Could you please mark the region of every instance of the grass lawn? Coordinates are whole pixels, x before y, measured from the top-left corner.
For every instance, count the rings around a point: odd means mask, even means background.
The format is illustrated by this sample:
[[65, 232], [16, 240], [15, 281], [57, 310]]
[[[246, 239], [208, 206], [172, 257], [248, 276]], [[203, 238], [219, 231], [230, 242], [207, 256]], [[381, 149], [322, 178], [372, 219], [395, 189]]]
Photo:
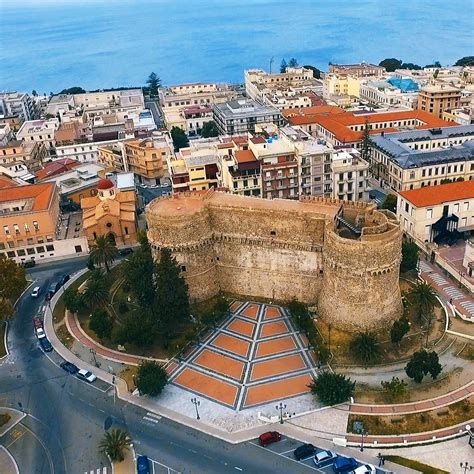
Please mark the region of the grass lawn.
[[0, 324], [0, 358], [6, 355], [5, 338], [5, 334], [6, 328], [7, 326], [5, 322], [1, 323]]
[[10, 414], [6, 413], [0, 413], [0, 427], [1, 427], [9, 422], [11, 418]]
[[427, 465], [423, 463], [405, 458], [400, 456], [392, 455], [385, 455], [384, 458], [389, 461], [415, 470], [421, 472], [425, 474], [449, 474], [449, 472]]
[[439, 429], [456, 425], [474, 418], [474, 397], [472, 396], [462, 401], [453, 404], [449, 406], [421, 413], [405, 415], [371, 416], [373, 415], [357, 415], [353, 414], [349, 415], [348, 424], [348, 431], [352, 433], [354, 421], [362, 421], [365, 429], [370, 435], [395, 435], [417, 433]]
[[133, 379], [136, 374], [138, 370], [138, 367], [132, 366], [128, 366], [128, 367], [119, 373], [119, 377], [123, 379], [127, 384], [129, 392], [133, 392], [136, 388], [135, 384]]
[[474, 361], [474, 344], [472, 343], [467, 343], [463, 349], [458, 355], [460, 357], [467, 360]]

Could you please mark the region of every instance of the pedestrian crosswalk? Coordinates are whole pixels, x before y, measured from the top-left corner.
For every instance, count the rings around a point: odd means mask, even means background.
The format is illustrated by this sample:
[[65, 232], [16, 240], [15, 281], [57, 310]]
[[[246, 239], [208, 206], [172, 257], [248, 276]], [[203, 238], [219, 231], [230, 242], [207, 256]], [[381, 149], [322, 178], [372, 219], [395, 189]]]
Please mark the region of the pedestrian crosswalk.
[[147, 422], [149, 422], [155, 424], [159, 423], [162, 417], [153, 413], [149, 412], [147, 412], [146, 416], [143, 417], [143, 420]]
[[453, 286], [449, 286], [442, 289], [449, 295], [449, 296], [452, 300], [456, 300], [461, 299], [465, 297], [464, 294]]
[[428, 272], [432, 271], [431, 267], [426, 263], [424, 261], [420, 261], [419, 266], [419, 267], [422, 272]]
[[464, 302], [460, 302], [460, 305], [468, 312], [469, 316], [474, 318], [474, 302], [470, 301], [462, 301]]
[[429, 276], [437, 285], [441, 287], [450, 283], [440, 275], [438, 274], [433, 274]]
[[107, 474], [108, 472], [107, 467], [100, 467], [100, 468], [89, 470], [91, 471], [84, 471], [84, 474]]

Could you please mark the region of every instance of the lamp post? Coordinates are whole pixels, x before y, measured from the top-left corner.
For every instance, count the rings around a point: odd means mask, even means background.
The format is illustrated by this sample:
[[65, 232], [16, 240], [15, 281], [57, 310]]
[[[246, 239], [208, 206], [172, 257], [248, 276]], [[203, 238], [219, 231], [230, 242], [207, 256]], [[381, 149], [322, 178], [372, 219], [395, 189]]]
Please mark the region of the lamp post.
[[200, 405], [200, 401], [196, 398], [191, 398], [191, 403], [195, 406], [196, 414], [196, 419], [199, 420], [200, 420], [200, 416], [199, 413], [198, 408]]
[[94, 348], [90, 348], [90, 353], [91, 353], [96, 367], [98, 367], [98, 365], [96, 357], [96, 350]]
[[283, 410], [286, 409], [287, 405], [280, 402], [279, 405], [276, 406], [276, 410], [279, 410], [280, 414], [280, 424], [283, 424]]
[[360, 452], [363, 452], [364, 450], [364, 436], [365, 436], [369, 433], [366, 431], [362, 430], [361, 433], [361, 441]]
[[474, 467], [474, 466], [470, 465], [469, 464], [466, 460], [465, 462], [461, 462], [460, 465], [461, 469], [465, 470], [464, 471], [464, 474], [469, 470], [469, 471], [473, 469]]

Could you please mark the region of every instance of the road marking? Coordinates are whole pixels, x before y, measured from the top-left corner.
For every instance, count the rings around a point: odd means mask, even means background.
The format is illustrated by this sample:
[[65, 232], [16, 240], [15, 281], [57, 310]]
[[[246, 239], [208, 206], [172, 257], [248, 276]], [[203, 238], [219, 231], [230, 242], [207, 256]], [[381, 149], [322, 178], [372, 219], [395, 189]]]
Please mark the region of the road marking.
[[236, 466], [233, 468], [239, 471], [243, 471], [243, 469], [239, 467]]
[[8, 448], [14, 444], [17, 441], [23, 437], [26, 433], [26, 431], [19, 432], [15, 430], [15, 431], [12, 432], [13, 441], [11, 442], [7, 445], [4, 447]]
[[154, 419], [146, 416], [144, 416], [143, 419], [151, 422], [156, 424], [159, 423], [159, 420]]
[[278, 454], [282, 454], [283, 455], [288, 453], [294, 451], [294, 449], [290, 449], [290, 450], [285, 451], [281, 453]]
[[43, 442], [34, 432], [24, 425], [21, 426], [24, 428], [32, 434], [42, 446], [47, 456], [50, 467], [50, 473], [54, 474], [54, 467], [52, 459], [49, 450], [48, 450]]

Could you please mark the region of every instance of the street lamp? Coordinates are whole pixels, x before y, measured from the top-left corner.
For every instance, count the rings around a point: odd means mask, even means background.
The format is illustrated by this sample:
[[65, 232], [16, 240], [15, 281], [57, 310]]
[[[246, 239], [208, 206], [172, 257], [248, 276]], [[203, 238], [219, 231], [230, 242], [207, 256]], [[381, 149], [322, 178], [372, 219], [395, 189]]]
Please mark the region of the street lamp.
[[195, 406], [196, 414], [196, 419], [199, 420], [200, 420], [200, 418], [198, 408], [200, 405], [200, 401], [196, 398], [191, 398], [191, 403]]
[[280, 404], [276, 406], [276, 410], [279, 410], [280, 412], [280, 424], [283, 424], [283, 410], [287, 408], [287, 405], [280, 402]]
[[460, 465], [461, 469], [465, 470], [464, 471], [464, 474], [469, 470], [469, 471], [474, 468], [474, 466], [470, 465], [467, 461], [465, 462], [461, 462]]
[[98, 365], [96, 357], [96, 351], [95, 349], [91, 347], [90, 349], [90, 353], [92, 354], [94, 362], [96, 367], [98, 367]]

